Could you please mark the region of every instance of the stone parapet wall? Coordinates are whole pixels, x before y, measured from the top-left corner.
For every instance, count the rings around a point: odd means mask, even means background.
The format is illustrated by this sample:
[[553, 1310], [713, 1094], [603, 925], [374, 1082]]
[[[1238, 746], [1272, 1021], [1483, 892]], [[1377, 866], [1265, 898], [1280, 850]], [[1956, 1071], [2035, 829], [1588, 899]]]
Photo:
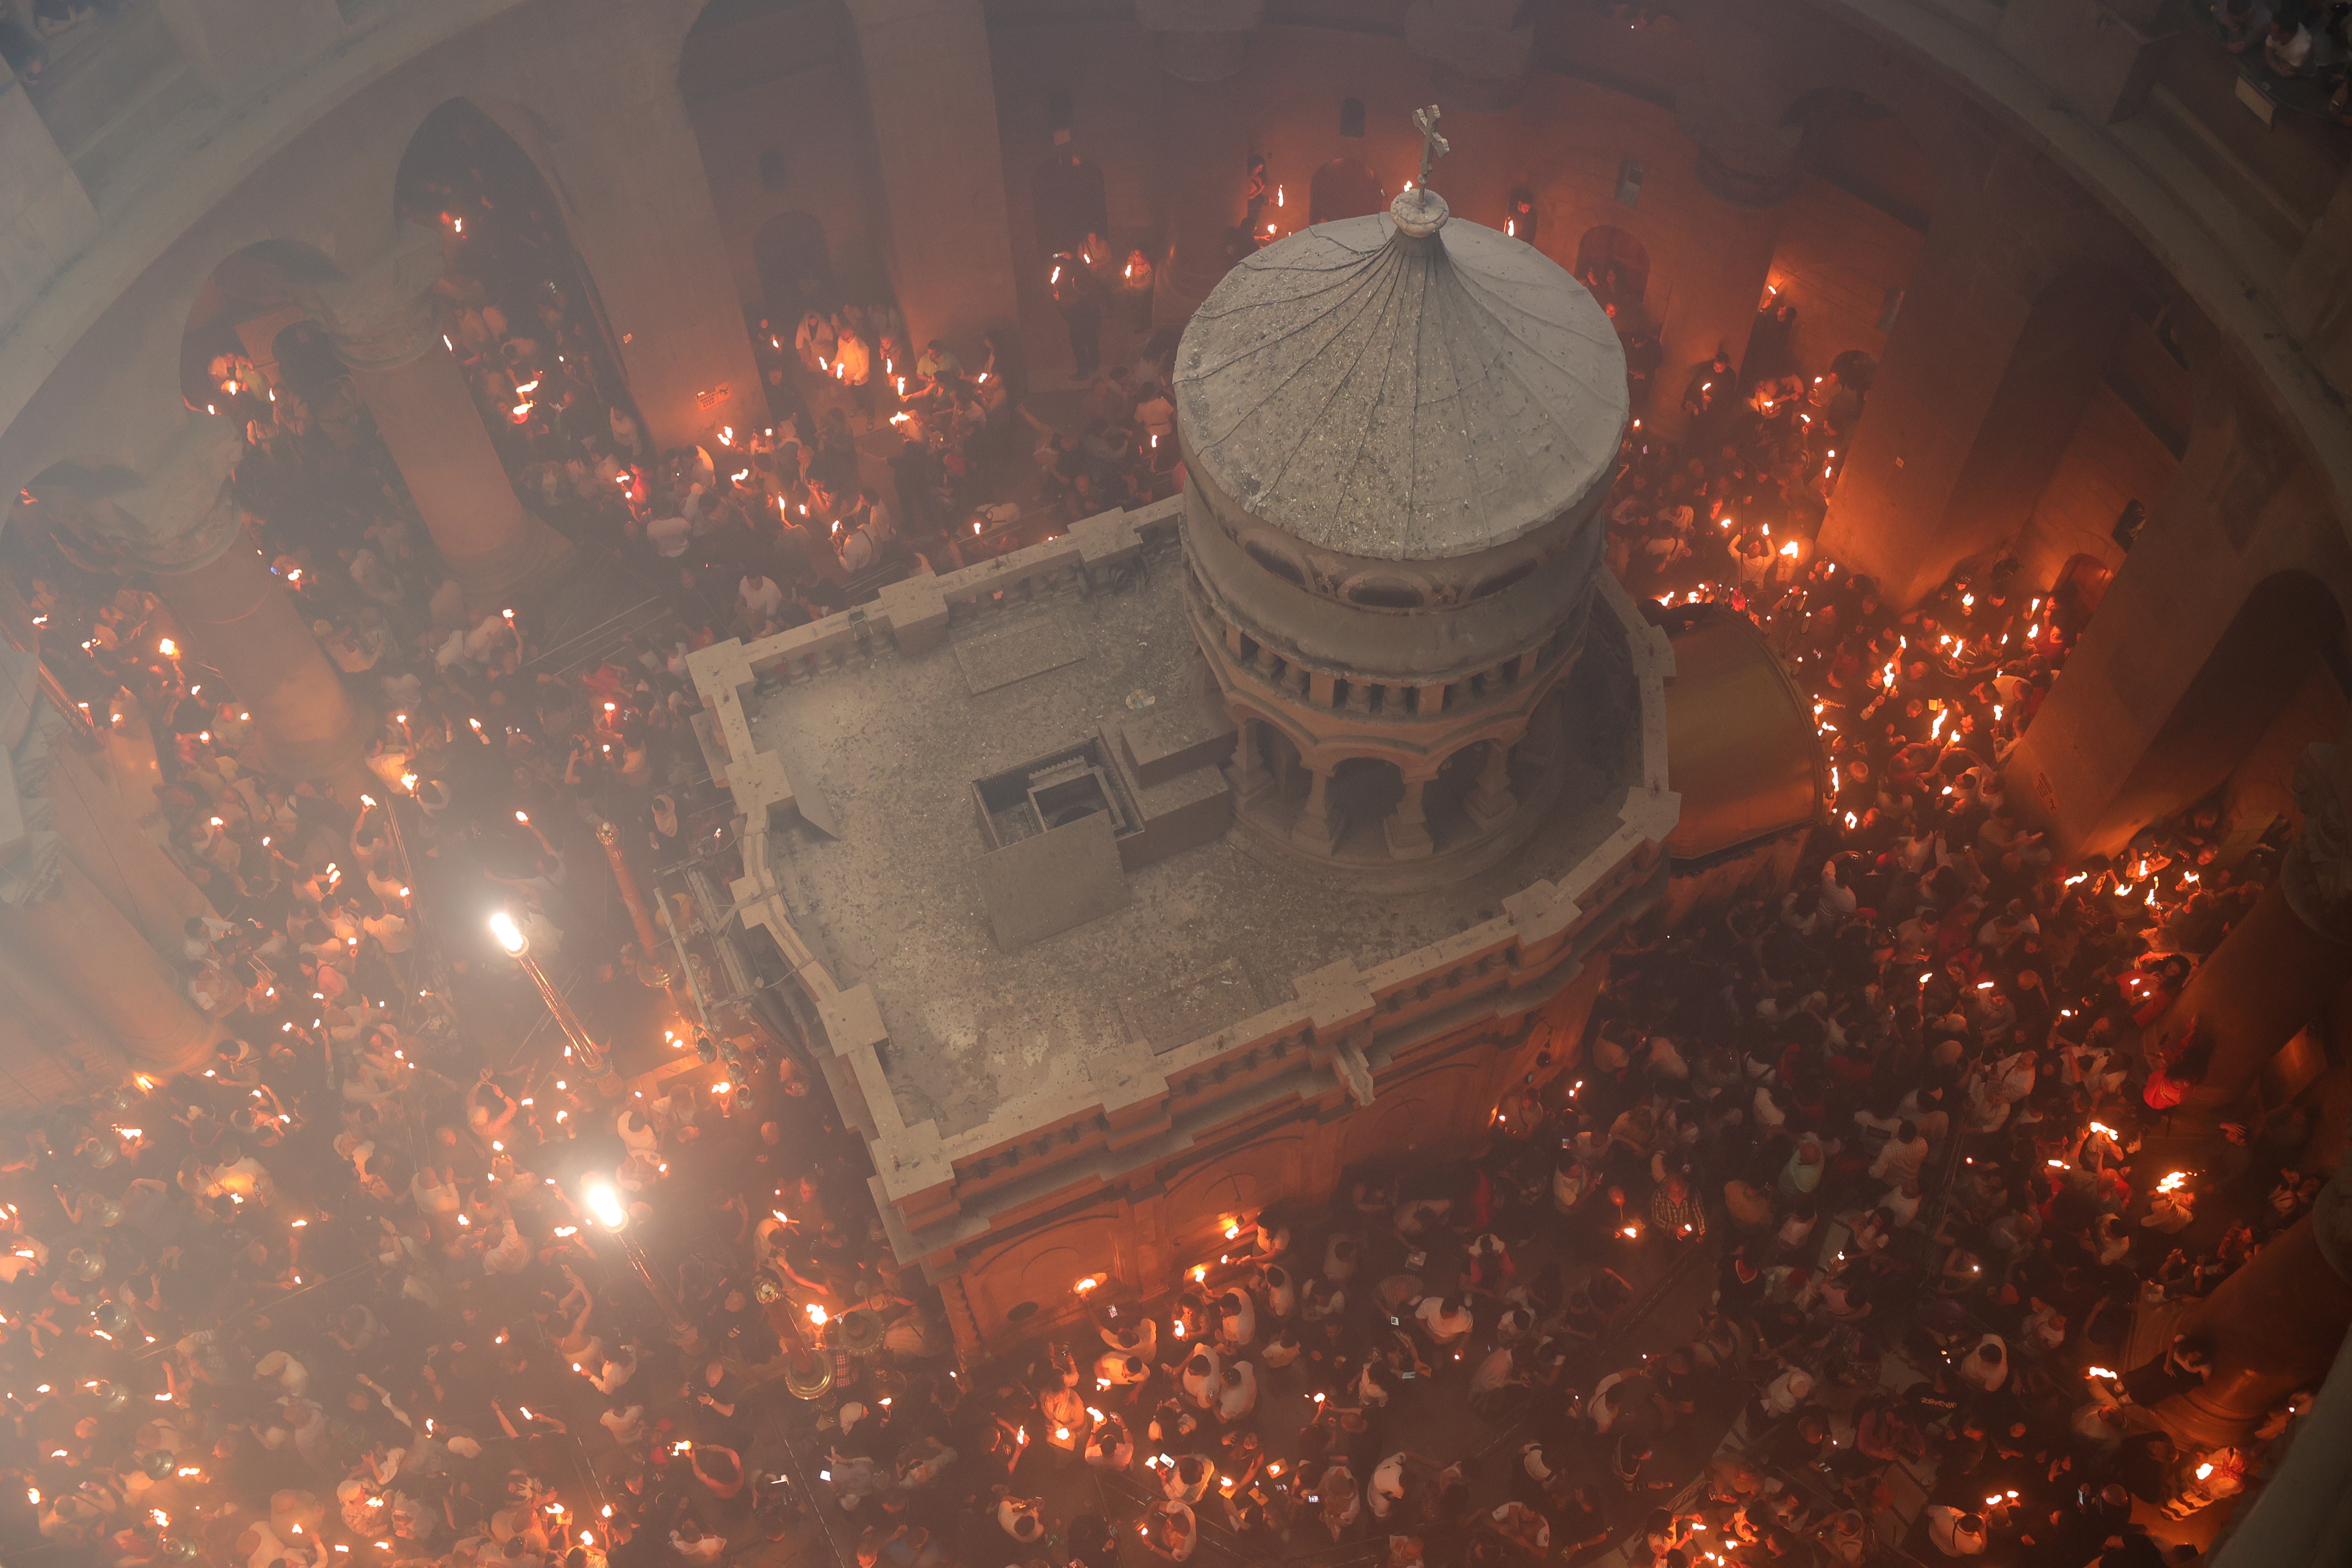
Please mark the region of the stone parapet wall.
[[[1529, 1022], [1547, 1007], [1589, 1001], [1588, 961], [1664, 891], [1679, 799], [1666, 788], [1665, 682], [1673, 676], [1672, 650], [1611, 578], [1601, 584], [1594, 635], [1622, 648], [1639, 700], [1639, 765], [1609, 837], [1560, 876], [1533, 881], [1500, 900], [1500, 912], [1460, 932], [1363, 969], [1346, 960], [1290, 978], [1296, 998], [1165, 1052], [1134, 1041], [1087, 1062], [1082, 1088], [1014, 1095], [981, 1125], [944, 1137], [936, 1121], [906, 1120], [887, 1078], [888, 1036], [869, 986], [841, 987], [795, 927], [770, 858], [770, 835], [795, 816], [793, 785], [782, 757], [755, 744], [745, 700], [761, 681], [817, 679], [871, 659], [912, 656], [941, 645], [950, 626], [1057, 595], [1113, 591], [1118, 572], [1172, 570], [1179, 501], [1085, 520], [1063, 536], [977, 567], [895, 585], [877, 603], [757, 642], [719, 644], [693, 655], [689, 667], [712, 721], [702, 728], [715, 776], [725, 778], [740, 815], [745, 874], [730, 889], [744, 921], [769, 932], [824, 1023], [823, 1068], [843, 1112], [868, 1141], [879, 1203], [899, 1258], [947, 1280], [1080, 1198], [1121, 1189], [1141, 1205], [1213, 1147], [1230, 1152], [1294, 1122], [1331, 1128], [1298, 1174], [1300, 1194], [1326, 1190], [1397, 1085], [1469, 1065], [1477, 1083], [1452, 1094], [1450, 1124], [1418, 1128], [1421, 1137], [1454, 1140], [1482, 1128], [1494, 1099], [1531, 1057]], [[958, 1336], [975, 1346], [1005, 1326], [1003, 1288], [959, 1297]], [[1189, 1226], [1201, 1217], [1173, 1198], [1152, 1225]]]

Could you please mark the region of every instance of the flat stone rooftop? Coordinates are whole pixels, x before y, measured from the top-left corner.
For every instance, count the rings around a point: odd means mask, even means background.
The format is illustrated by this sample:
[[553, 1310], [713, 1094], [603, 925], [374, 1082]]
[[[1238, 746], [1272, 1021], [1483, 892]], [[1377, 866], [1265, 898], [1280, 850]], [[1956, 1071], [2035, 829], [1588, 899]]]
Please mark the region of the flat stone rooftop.
[[[888, 655], [750, 697], [743, 706], [757, 748], [774, 751], [833, 833], [796, 821], [769, 835], [768, 861], [796, 930], [842, 987], [870, 984], [889, 1037], [883, 1066], [905, 1122], [935, 1120], [943, 1138], [981, 1126], [1007, 1098], [1087, 1087], [1086, 1065], [1100, 1049], [1141, 1041], [1161, 1054], [1294, 998], [1293, 978], [1348, 957], [1367, 968], [1500, 914], [1503, 897], [1573, 867], [1616, 830], [1628, 787], [1639, 783], [1642, 718], [1622, 626], [1596, 613], [1584, 656], [1560, 695], [1571, 763], [1559, 805], [1523, 854], [1453, 887], [1405, 895], [1365, 893], [1252, 857], [1231, 832], [1129, 872], [1122, 905], [1009, 953], [999, 948], [975, 864], [992, 847], [975, 802], [973, 782], [1131, 725], [1210, 735], [1223, 728], [1181, 610], [1181, 560], [1171, 542], [1151, 549], [1141, 582], [1120, 592], [1067, 595], [957, 624], [946, 644], [913, 657]], [[1207, 765], [1135, 795], [1144, 816], [1223, 791], [1222, 774]]]

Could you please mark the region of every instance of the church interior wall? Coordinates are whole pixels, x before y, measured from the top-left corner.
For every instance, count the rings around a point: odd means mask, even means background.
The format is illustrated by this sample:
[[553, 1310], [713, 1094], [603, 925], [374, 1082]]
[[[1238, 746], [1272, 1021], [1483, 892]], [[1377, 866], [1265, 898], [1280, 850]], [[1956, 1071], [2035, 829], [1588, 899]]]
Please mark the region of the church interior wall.
[[2029, 525], [2011, 552], [2021, 563], [2021, 578], [2038, 591], [2053, 584], [2069, 561], [2079, 555], [2091, 557], [2111, 570], [2121, 563], [2125, 552], [2112, 535], [2118, 518], [2131, 500], [2147, 506], [2164, 490], [2180, 461], [2110, 384], [2103, 381], [2092, 393], [2047, 484], [2042, 489]]
[[[688, 109], [723, 240], [729, 272], [743, 305], [782, 310], [781, 302], [766, 300], [756, 251], [761, 227], [786, 214], [805, 212], [821, 225], [834, 277], [847, 300], [879, 298], [887, 276], [880, 234], [869, 196], [876, 177], [867, 105], [855, 70], [826, 65], [690, 102]], [[772, 190], [761, 174], [762, 154], [773, 149], [786, 174], [783, 186]], [[781, 322], [785, 349], [791, 350], [791, 322]]]
[[[2216, 792], [2224, 860], [2231, 860], [2256, 843], [2264, 832], [2280, 822], [2299, 823], [2302, 814], [2293, 792], [2294, 775], [2307, 748], [2315, 743], [2336, 743], [2344, 736], [2352, 708], [2339, 677], [2325, 659], [2313, 659], [2292, 687], [2270, 724]], [[2281, 685], [2290, 679], [2281, 671]]]
[[[2219, 784], [2254, 745], [2263, 725], [2211, 741], [2223, 748], [2195, 774], [2144, 771], [2148, 752], [2201, 678], [2231, 627], [2263, 584], [2294, 573], [2333, 608], [2332, 623], [2318, 635], [2335, 637], [2340, 657], [2347, 606], [2352, 606], [2352, 555], [2317, 474], [2253, 388], [2225, 358], [2207, 367], [2194, 427], [2177, 472], [2149, 507], [2149, 517], [2049, 698], [2005, 768], [2016, 799], [2036, 801], [2063, 850], [2108, 850], [2156, 815], [2185, 805]], [[2308, 668], [2299, 659], [2294, 668], [2245, 671], [2238, 696], [2274, 714]], [[2315, 641], [2305, 657], [2322, 657]]]
[[[1063, 334], [1049, 287], [1051, 248], [1041, 235], [1036, 199], [1041, 173], [1057, 159], [1082, 157], [1101, 175], [1108, 230], [1103, 237], [1119, 255], [1138, 247], [1157, 262], [1164, 220], [1158, 183], [1165, 156], [1164, 76], [1149, 53], [1149, 40], [1126, 14], [1076, 23], [991, 14], [990, 41], [1014, 278], [1032, 367], [1058, 362]], [[1060, 95], [1066, 95], [1068, 125], [1055, 126]]]
[[1882, 324], [1900, 309], [1896, 298], [1907, 285], [1924, 241], [1924, 234], [1858, 195], [1818, 175], [1802, 177], [1782, 216], [1769, 281], [1799, 310], [1790, 343], [1797, 363], [1818, 374], [1841, 353], [1856, 348], [1875, 357], [1885, 353], [1887, 334]]

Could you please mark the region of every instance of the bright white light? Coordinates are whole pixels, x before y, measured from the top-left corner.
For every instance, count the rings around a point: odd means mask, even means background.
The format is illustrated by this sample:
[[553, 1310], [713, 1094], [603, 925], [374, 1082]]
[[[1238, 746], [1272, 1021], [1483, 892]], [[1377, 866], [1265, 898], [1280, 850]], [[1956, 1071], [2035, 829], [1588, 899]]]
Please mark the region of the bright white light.
[[511, 915], [502, 910], [490, 916], [489, 924], [492, 934], [509, 954], [520, 956], [527, 948], [527, 941]]
[[617, 1230], [626, 1223], [627, 1213], [615, 1190], [611, 1184], [600, 1181], [589, 1184], [583, 1190], [583, 1199], [590, 1211], [600, 1223], [608, 1228]]

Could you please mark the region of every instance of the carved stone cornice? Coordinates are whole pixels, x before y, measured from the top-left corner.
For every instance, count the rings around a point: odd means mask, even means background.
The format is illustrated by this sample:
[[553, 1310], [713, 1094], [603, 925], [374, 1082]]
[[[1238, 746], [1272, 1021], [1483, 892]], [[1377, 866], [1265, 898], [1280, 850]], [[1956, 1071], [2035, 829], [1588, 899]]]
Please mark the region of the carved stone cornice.
[[341, 359], [355, 372], [384, 372], [410, 363], [436, 346], [443, 334], [430, 291], [445, 274], [440, 237], [432, 231], [414, 226], [404, 230], [391, 250], [352, 277], [320, 285], [312, 293], [312, 310]]
[[27, 835], [16, 853], [0, 864], [0, 908], [25, 910], [55, 896], [60, 889], [67, 862], [63, 840], [54, 832], [41, 831]]
[[241, 539], [244, 517], [230, 480], [243, 451], [243, 435], [234, 421], [223, 416], [194, 416], [173, 446], [135, 486], [110, 490], [69, 479], [30, 487], [47, 521], [63, 526], [97, 563], [119, 570], [184, 573], [211, 563]]

